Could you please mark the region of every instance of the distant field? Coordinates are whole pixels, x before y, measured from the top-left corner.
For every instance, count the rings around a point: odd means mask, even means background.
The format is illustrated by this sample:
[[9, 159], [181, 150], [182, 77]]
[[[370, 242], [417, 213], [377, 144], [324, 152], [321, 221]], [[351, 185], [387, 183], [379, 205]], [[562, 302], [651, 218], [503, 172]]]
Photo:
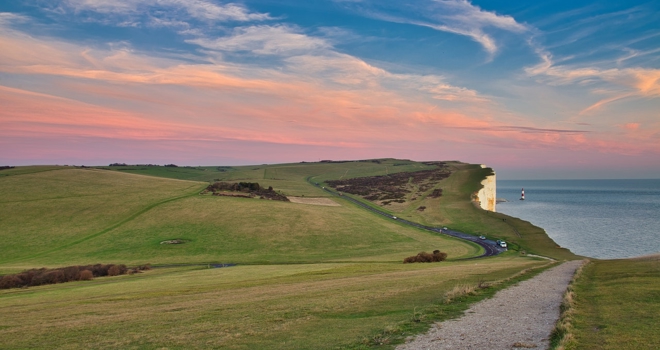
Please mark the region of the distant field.
[[[478, 254], [478, 247], [466, 243], [404, 226], [351, 206], [326, 207], [286, 202], [198, 195], [207, 184], [200, 182], [184, 181], [91, 169], [64, 169], [5, 177], [0, 182], [0, 189], [4, 195], [0, 200], [0, 216], [4, 225], [0, 237], [8, 246], [0, 259], [0, 270], [18, 270], [33, 267], [97, 263], [160, 264], [225, 262], [250, 264], [318, 262], [332, 260], [402, 261], [406, 256], [425, 250], [442, 249], [453, 259]], [[299, 177], [299, 186], [309, 193], [319, 190]], [[179, 245], [164, 245], [159, 242], [181, 238], [187, 243]], [[273, 180], [262, 180], [269, 186]]]
[[263, 185], [269, 185], [292, 196], [327, 196], [327, 193], [307, 184], [305, 179], [312, 177], [321, 182], [327, 179], [332, 179], [382, 175], [398, 172], [432, 169], [433, 167], [416, 162], [391, 159], [383, 159], [376, 162], [370, 161], [334, 163], [301, 163], [224, 167], [226, 166], [210, 167], [181, 167], [175, 168], [167, 167], [127, 166], [101, 167], [124, 173], [130, 173], [169, 178], [208, 182], [216, 180], [233, 182], [234, 181], [244, 181], [259, 182]]
[[[109, 348], [178, 349], [203, 348], [254, 349], [360, 349], [402, 340], [404, 335], [423, 331], [432, 321], [456, 316], [468, 303], [494, 292], [491, 288], [461, 301], [444, 304], [444, 293], [458, 285], [474, 285], [509, 278], [524, 270], [547, 265], [548, 261], [521, 256], [519, 247], [492, 259], [458, 261], [481, 253], [479, 246], [404, 225], [363, 209], [314, 185], [328, 180], [432, 169], [434, 165], [391, 159], [374, 161], [338, 163], [306, 163], [236, 167], [113, 167], [109, 170], [67, 167], [20, 167], [2, 171], [0, 178], [0, 239], [3, 243], [0, 258], [0, 274], [32, 268], [103, 263], [135, 265], [148, 263], [166, 266], [138, 275], [99, 278], [89, 281], [0, 291], [0, 337], [3, 348]], [[382, 209], [430, 225], [447, 225], [466, 232], [513, 239], [513, 230], [496, 214], [487, 214], [470, 201], [487, 169], [451, 161], [452, 176], [436, 184], [444, 190], [442, 198], [423, 198], [397, 206], [386, 206]], [[331, 206], [199, 194], [211, 181], [257, 182], [289, 196], [334, 202]], [[560, 258], [575, 257], [563, 250], [556, 250], [542, 230], [523, 222], [512, 220], [523, 236], [518, 242], [526, 250]], [[449, 254], [449, 261], [431, 264], [402, 264], [405, 257], [437, 249]], [[239, 266], [219, 269], [207, 269], [210, 263], [235, 263]], [[185, 244], [160, 244], [177, 238]], [[428, 207], [423, 213], [416, 209], [422, 202]]]

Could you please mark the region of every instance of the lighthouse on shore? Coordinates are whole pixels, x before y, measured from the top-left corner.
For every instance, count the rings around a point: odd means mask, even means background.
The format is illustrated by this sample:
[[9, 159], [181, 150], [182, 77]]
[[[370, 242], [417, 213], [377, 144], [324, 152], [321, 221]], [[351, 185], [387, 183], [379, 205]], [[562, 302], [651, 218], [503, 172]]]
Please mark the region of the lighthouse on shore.
[[521, 200], [525, 200], [525, 197], [524, 188], [522, 188], [521, 195], [520, 201]]

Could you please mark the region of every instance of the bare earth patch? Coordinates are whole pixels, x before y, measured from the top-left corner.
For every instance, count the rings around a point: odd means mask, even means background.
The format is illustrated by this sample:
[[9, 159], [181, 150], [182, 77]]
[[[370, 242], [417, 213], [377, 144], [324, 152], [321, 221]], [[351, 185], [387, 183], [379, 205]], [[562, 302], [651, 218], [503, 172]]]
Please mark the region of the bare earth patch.
[[288, 197], [291, 202], [302, 204], [316, 205], [327, 206], [341, 206], [341, 205], [328, 198], [316, 198], [294, 197]]

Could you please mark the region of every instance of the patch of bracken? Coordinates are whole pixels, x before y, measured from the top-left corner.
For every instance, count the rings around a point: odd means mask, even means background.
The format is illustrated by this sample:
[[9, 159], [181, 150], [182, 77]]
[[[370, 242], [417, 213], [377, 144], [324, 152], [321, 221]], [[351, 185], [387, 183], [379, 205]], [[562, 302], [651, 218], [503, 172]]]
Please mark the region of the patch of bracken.
[[[445, 163], [439, 162], [429, 162], [424, 164], [437, 166], [436, 169], [425, 170], [413, 172], [404, 172], [387, 175], [357, 178], [341, 180], [332, 180], [326, 181], [327, 185], [334, 188], [338, 191], [360, 196], [367, 200], [374, 201], [382, 201], [380, 205], [387, 205], [393, 202], [404, 203], [406, 198], [411, 192], [416, 191], [414, 196], [421, 196], [436, 186], [437, 182], [446, 178], [451, 174], [450, 170], [445, 167]], [[433, 199], [442, 195], [442, 189], [436, 189], [430, 195]]]

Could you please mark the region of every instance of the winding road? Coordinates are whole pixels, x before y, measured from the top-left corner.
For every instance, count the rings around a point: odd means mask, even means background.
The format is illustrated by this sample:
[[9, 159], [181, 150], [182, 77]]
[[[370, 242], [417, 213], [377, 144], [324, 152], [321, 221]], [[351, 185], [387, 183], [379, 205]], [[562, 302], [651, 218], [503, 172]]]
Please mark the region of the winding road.
[[484, 253], [481, 255], [457, 260], [463, 260], [474, 259], [498, 255], [506, 250], [505, 248], [501, 248], [493, 240], [483, 240], [475, 236], [461, 232], [437, 227], [433, 227], [424, 225], [404, 219], [395, 216], [368, 205], [358, 200], [348, 196], [342, 195], [325, 187], [321, 187], [319, 184], [312, 182], [308, 178], [308, 182], [315, 186], [320, 187], [325, 191], [337, 197], [340, 197], [374, 213], [399, 222], [406, 225], [441, 234], [472, 242], [480, 246], [484, 249]]

